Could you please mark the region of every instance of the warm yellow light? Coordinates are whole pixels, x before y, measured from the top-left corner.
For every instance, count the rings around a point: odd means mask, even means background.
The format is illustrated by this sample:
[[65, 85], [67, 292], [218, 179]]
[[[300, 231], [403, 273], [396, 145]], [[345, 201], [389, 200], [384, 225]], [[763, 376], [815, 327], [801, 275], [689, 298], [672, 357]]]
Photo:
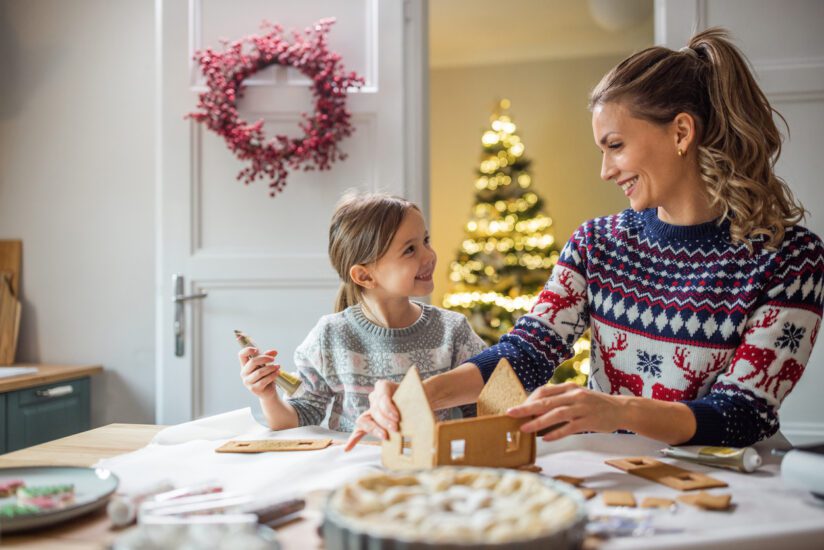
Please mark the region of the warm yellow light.
[[482, 139], [482, 144], [486, 147], [491, 147], [499, 142], [499, 136], [497, 132], [490, 131], [488, 130], [483, 134]]
[[473, 292], [468, 292], [448, 293], [444, 295], [443, 305], [448, 308], [455, 307], [459, 307], [471, 309], [478, 304], [496, 305], [510, 312], [519, 311], [525, 312], [529, 310], [534, 302], [536, 297], [533, 295], [525, 295], [514, 297], [509, 297], [496, 292], [487, 292], [483, 293], [475, 291]]

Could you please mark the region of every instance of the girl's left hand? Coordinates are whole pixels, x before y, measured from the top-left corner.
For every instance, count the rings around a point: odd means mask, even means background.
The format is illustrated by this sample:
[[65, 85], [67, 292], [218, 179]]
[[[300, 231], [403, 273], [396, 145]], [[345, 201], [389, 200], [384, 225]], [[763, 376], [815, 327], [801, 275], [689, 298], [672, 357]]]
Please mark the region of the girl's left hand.
[[583, 388], [573, 383], [565, 383], [559, 385], [543, 386], [535, 390], [523, 404], [509, 409], [506, 414], [514, 418], [536, 417], [521, 426], [523, 432], [537, 432], [556, 425], [560, 425], [544, 435], [542, 440], [549, 441], [556, 440], [572, 434], [583, 432], [613, 432], [621, 428], [621, 418], [624, 399], [620, 396], [610, 395]]

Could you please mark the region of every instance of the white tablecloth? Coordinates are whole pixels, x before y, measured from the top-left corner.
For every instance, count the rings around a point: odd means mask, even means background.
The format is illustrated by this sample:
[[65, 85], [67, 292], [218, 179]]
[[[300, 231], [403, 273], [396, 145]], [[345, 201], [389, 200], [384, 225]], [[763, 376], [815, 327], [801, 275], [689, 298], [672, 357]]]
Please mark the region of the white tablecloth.
[[[715, 548], [722, 544], [743, 543], [748, 549], [775, 548], [779, 539], [781, 550], [792, 548], [824, 548], [824, 504], [804, 491], [786, 486], [780, 477], [778, 460], [769, 455], [770, 441], [757, 446], [766, 464], [755, 473], [745, 474], [659, 457], [660, 442], [638, 436], [611, 434], [584, 434], [551, 443], [539, 441], [537, 463], [548, 477], [563, 474], [586, 478], [585, 486], [598, 490], [611, 489], [632, 491], [639, 503], [646, 495], [674, 499], [680, 492], [625, 473], [603, 463], [610, 458], [646, 455], [696, 471], [704, 472], [729, 483], [729, 488], [711, 491], [732, 494], [734, 509], [728, 512], [708, 512], [680, 503], [674, 512], [662, 510], [648, 511], [655, 534], [642, 537], [612, 538], [604, 544], [603, 548]], [[214, 449], [230, 439], [289, 439], [327, 437], [343, 440], [346, 435], [317, 427], [306, 427], [273, 433], [257, 423], [247, 408], [167, 428], [158, 433], [151, 444], [135, 452], [100, 461], [97, 466], [114, 471], [121, 480], [121, 491], [129, 493], [159, 480], [171, 480], [176, 486], [216, 479], [228, 491], [248, 492], [263, 500], [276, 500], [304, 495], [311, 491], [333, 489], [347, 481], [380, 468], [380, 447], [360, 444], [351, 453], [344, 453], [340, 444], [319, 451], [249, 454], [214, 453]], [[591, 515], [608, 510], [597, 496], [586, 503]]]

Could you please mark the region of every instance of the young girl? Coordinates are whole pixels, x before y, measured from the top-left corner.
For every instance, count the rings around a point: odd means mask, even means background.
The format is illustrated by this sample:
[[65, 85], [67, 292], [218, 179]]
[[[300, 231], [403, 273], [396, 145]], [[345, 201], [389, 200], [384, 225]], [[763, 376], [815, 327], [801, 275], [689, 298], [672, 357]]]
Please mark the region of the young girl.
[[[472, 330], [463, 315], [409, 299], [432, 293], [436, 255], [430, 246], [425, 221], [418, 207], [405, 199], [379, 194], [347, 195], [338, 205], [332, 219], [329, 235], [329, 257], [342, 282], [333, 314], [322, 317], [295, 353], [295, 364], [303, 384], [294, 397], [284, 400], [278, 395], [274, 381], [281, 366], [273, 363], [277, 351], [271, 350], [257, 357], [258, 350], [250, 347], [240, 350], [241, 377], [246, 388], [258, 397], [269, 428], [278, 430], [322, 423], [330, 401], [332, 408], [328, 423], [330, 429], [351, 432], [359, 415], [369, 408], [368, 395], [378, 380], [400, 381], [413, 365], [423, 378], [448, 371], [484, 349], [484, 343]], [[448, 418], [450, 410], [439, 411], [439, 419]]]

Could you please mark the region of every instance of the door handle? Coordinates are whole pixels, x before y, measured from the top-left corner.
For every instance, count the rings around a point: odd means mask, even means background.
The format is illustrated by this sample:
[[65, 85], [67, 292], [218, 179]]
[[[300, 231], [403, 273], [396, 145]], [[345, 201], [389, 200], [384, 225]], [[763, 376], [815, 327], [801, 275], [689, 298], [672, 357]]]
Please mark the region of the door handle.
[[187, 295], [184, 294], [185, 281], [183, 274], [174, 274], [173, 279], [174, 295], [172, 300], [175, 304], [175, 313], [173, 327], [175, 342], [175, 355], [181, 358], [185, 353], [185, 303], [189, 301], [203, 299], [209, 295], [204, 292]]

